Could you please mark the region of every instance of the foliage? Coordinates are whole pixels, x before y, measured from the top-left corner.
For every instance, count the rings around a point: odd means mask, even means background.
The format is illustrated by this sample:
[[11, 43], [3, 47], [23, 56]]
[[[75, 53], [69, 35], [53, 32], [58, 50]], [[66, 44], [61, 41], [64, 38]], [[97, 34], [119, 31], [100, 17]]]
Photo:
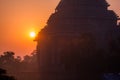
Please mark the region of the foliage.
[[2, 69], [0, 69], [0, 80], [15, 80], [15, 78], [11, 76], [9, 76], [6, 74], [6, 70]]
[[[35, 74], [34, 73], [38, 72], [38, 66], [37, 62], [36, 51], [33, 51], [30, 56], [28, 55], [24, 56], [23, 59], [19, 56], [15, 57], [15, 53], [11, 51], [6, 51], [8, 52], [4, 52], [1, 56], [0, 54], [0, 68], [6, 69], [8, 72], [8, 74], [15, 76], [17, 79], [18, 80], [29, 80], [31, 78], [31, 80], [33, 79], [31, 77], [34, 77]], [[33, 76], [30, 76], [29, 78], [29, 74], [33, 74]], [[27, 78], [25, 77], [23, 76], [27, 76]]]

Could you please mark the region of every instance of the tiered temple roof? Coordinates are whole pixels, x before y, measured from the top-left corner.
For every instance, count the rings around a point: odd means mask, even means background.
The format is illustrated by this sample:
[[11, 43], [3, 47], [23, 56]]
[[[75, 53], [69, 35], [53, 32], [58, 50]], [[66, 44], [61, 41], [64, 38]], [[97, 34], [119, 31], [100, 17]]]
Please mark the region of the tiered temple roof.
[[[105, 0], [61, 0], [58, 6], [56, 7], [55, 11], [56, 12], [52, 14], [48, 20], [47, 25], [41, 32], [51, 33], [62, 32], [73, 32], [73, 30], [77, 32], [81, 31], [81, 29], [84, 30], [84, 28], [87, 29], [87, 27], [94, 23], [96, 24], [100, 24], [100, 21], [102, 24], [102, 21], [108, 21], [112, 20], [116, 21], [117, 19], [117, 15], [112, 11], [107, 9], [109, 5]], [[107, 24], [110, 22], [106, 22]]]

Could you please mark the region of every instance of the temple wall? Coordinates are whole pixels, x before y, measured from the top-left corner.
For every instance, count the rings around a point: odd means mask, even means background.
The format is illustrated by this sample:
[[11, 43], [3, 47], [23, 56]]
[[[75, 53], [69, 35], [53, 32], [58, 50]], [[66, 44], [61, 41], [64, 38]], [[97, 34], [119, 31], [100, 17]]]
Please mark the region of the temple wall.
[[107, 53], [108, 49], [109, 51], [110, 44], [112, 40], [114, 35], [115, 29], [117, 26], [117, 15], [112, 11], [107, 9], [109, 5], [107, 3], [105, 0], [61, 0], [60, 4], [56, 7], [55, 13], [52, 14], [48, 20], [47, 25], [44, 29], [42, 29], [38, 36], [38, 43], [37, 48], [39, 64], [41, 70], [40, 71], [41, 79], [44, 80], [95, 80], [100, 80], [101, 75], [104, 71], [106, 67], [105, 60], [103, 59], [105, 54], [102, 53]]

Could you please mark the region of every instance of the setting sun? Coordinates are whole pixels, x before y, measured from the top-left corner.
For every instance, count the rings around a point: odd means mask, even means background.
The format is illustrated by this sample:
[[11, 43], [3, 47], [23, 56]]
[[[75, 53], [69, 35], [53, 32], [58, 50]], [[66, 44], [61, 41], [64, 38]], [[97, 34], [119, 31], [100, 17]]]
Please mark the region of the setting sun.
[[36, 34], [35, 32], [30, 32], [30, 36], [31, 38], [35, 38]]

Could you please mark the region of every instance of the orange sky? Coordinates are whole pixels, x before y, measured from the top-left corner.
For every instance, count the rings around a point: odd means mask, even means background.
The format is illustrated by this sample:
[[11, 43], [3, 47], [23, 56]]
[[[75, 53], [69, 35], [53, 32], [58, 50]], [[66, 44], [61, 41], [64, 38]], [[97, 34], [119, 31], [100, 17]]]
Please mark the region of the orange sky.
[[[29, 32], [35, 30], [36, 32], [40, 31], [41, 28], [44, 27], [45, 24], [50, 14], [53, 13], [56, 6], [60, 0], [0, 0], [0, 54], [1, 54], [5, 51], [13, 51], [17, 54], [16, 55], [24, 56], [22, 55], [30, 54], [34, 49], [35, 51], [36, 46], [36, 42], [33, 42], [33, 39], [29, 37]], [[120, 0], [107, 0], [111, 5], [110, 9], [111, 9], [115, 10], [118, 15], [120, 15], [120, 5], [119, 7]]]

